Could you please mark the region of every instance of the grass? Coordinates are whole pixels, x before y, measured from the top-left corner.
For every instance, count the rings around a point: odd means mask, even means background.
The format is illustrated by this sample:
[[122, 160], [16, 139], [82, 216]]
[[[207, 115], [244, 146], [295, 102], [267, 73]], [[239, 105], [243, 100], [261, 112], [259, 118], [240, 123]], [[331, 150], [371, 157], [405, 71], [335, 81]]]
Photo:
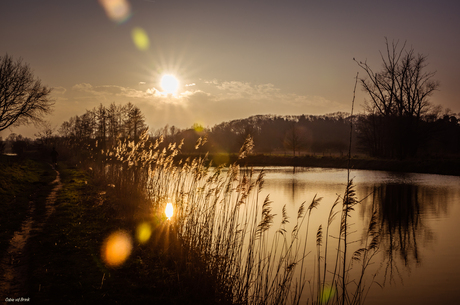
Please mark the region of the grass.
[[0, 155], [0, 249], [0, 253], [4, 253], [8, 246], [9, 241], [13, 236], [14, 232], [20, 229], [22, 221], [26, 218], [29, 205], [31, 201], [35, 203], [37, 212], [44, 208], [44, 203], [49, 192], [52, 187], [48, 184], [54, 180], [56, 174], [47, 163], [36, 161], [29, 159], [19, 159], [13, 156]]
[[102, 187], [95, 182], [91, 175], [74, 168], [67, 168], [62, 164], [61, 171], [63, 187], [58, 196], [55, 213], [51, 215], [45, 227], [31, 239], [32, 256], [30, 260], [30, 279], [29, 283], [31, 299], [38, 303], [80, 304], [84, 302], [107, 304], [128, 304], [133, 302], [167, 304], [201, 304], [199, 296], [181, 283], [182, 274], [175, 265], [171, 255], [166, 252], [175, 250], [164, 245], [168, 227], [164, 219], [150, 220], [149, 224], [153, 231], [152, 237], [148, 243], [142, 244], [133, 239], [133, 251], [124, 264], [118, 267], [109, 267], [102, 258], [101, 250], [107, 237], [112, 233], [121, 229], [135, 237], [136, 223], [131, 217], [121, 217], [113, 206], [115, 201], [113, 196], [101, 192]]
[[[124, 201], [124, 209], [137, 219], [136, 212], [149, 207], [154, 219], [160, 219], [168, 202], [174, 203], [175, 215], [170, 221], [168, 239], [168, 259], [189, 291], [199, 289], [194, 283], [200, 283], [202, 287], [206, 287], [204, 295], [213, 303], [230, 304], [298, 304], [306, 299], [313, 304], [324, 303], [325, 298], [329, 304], [361, 304], [365, 298], [365, 288], [364, 274], [370, 260], [378, 250], [376, 242], [370, 243], [372, 247], [365, 246], [351, 254], [347, 254], [350, 234], [348, 220], [357, 201], [351, 180], [339, 205], [339, 199], [332, 207], [324, 239], [326, 247], [322, 248], [323, 236], [321, 226], [316, 233], [317, 273], [315, 282], [310, 282], [310, 292], [306, 289], [311, 275], [304, 267], [305, 259], [312, 249], [307, 248], [311, 214], [322, 199], [316, 197], [306, 209], [304, 202], [299, 208], [294, 227], [290, 233], [284, 229], [289, 217], [284, 214], [275, 235], [271, 233], [274, 218], [269, 197], [258, 198], [264, 182], [264, 171], [255, 176], [253, 170], [242, 171], [236, 162], [227, 169], [217, 167], [211, 170], [206, 156], [174, 162], [174, 158], [180, 150], [181, 145], [172, 144], [163, 149], [158, 149], [159, 141], [150, 144], [145, 136], [136, 143], [127, 141], [104, 153], [106, 158], [95, 156], [88, 166], [101, 183], [110, 185], [118, 198], [130, 198], [136, 200]], [[331, 246], [329, 228], [335, 217], [340, 214], [340, 227], [335, 243]], [[353, 263], [361, 262], [360, 280], [350, 280], [350, 273]], [[249, 137], [240, 153], [240, 157], [250, 153], [252, 142]], [[326, 255], [336, 255], [335, 264], [329, 268], [326, 264]], [[333, 287], [337, 293], [329, 297], [324, 296], [326, 287]], [[368, 236], [379, 235], [373, 231], [368, 230]], [[332, 246], [336, 251], [327, 253]]]
[[[189, 158], [177, 164], [174, 159], [180, 149], [180, 144], [160, 150], [157, 143], [148, 143], [144, 137], [137, 143], [125, 142], [101, 155], [96, 155], [81, 166], [87, 171], [60, 164], [63, 187], [58, 194], [55, 211], [41, 231], [35, 232], [31, 238], [29, 248], [31, 253], [28, 279], [29, 295], [36, 303], [110, 303], [155, 302], [163, 304], [297, 304], [363, 304], [366, 293], [366, 269], [378, 250], [379, 231], [373, 219], [361, 248], [352, 253], [347, 253], [350, 232], [347, 220], [358, 202], [350, 180], [343, 196], [337, 198], [330, 211], [326, 224], [313, 231], [309, 220], [322, 199], [316, 196], [309, 205], [302, 203], [295, 218], [289, 218], [284, 207], [280, 223], [275, 224], [270, 197], [259, 197], [264, 184], [264, 171], [256, 173], [249, 169], [242, 170], [237, 163], [224, 167], [210, 168], [206, 158]], [[116, 265], [104, 258], [107, 239], [114, 231], [129, 236], [131, 248], [127, 259]], [[164, 209], [167, 202], [173, 203], [176, 212], [170, 220], [165, 220]], [[140, 225], [148, 228], [152, 235], [145, 242], [138, 239]], [[307, 269], [305, 258], [315, 254], [316, 267]], [[239, 156], [249, 155], [252, 143], [249, 137]], [[33, 183], [40, 172], [23, 176], [19, 172], [11, 177], [27, 177]], [[330, 231], [336, 218], [340, 220], [339, 231]], [[307, 240], [316, 237], [316, 248], [310, 248]], [[352, 268], [359, 268], [358, 277], [351, 273]], [[291, 221], [295, 226], [288, 232], [286, 226]], [[327, 257], [335, 257], [334, 263], [329, 265]]]
[[[43, 229], [32, 236], [28, 284], [31, 299], [38, 303], [63, 303], [67, 304], [94, 303], [227, 304], [363, 304], [369, 287], [366, 270], [377, 253], [380, 233], [374, 213], [366, 233], [361, 240], [361, 247], [351, 253], [351, 225], [348, 220], [358, 202], [352, 181], [348, 178], [344, 196], [338, 196], [329, 213], [326, 226], [320, 225], [316, 231], [310, 228], [310, 218], [323, 199], [315, 196], [309, 205], [301, 204], [294, 219], [289, 218], [283, 206], [280, 224], [275, 225], [270, 196], [261, 197], [265, 173], [240, 168], [240, 164], [252, 164], [263, 161], [264, 157], [250, 155], [253, 146], [252, 139], [248, 137], [235, 160], [224, 155], [209, 157], [209, 155], [177, 160], [183, 142], [160, 148], [161, 138], [152, 143], [145, 133], [138, 141], [124, 140], [104, 151], [98, 149], [97, 145], [73, 146], [69, 140], [68, 154], [73, 156], [73, 163], [81, 165], [87, 171], [61, 166], [63, 187], [58, 196], [55, 213], [51, 215]], [[334, 164], [338, 160], [352, 166], [350, 159], [313, 158], [316, 164]], [[175, 211], [171, 219], [165, 219], [164, 209], [171, 202]], [[299, 166], [310, 159], [304, 158], [281, 159]], [[209, 158], [216, 162], [230, 162], [228, 169], [221, 166], [210, 168]], [[308, 269], [306, 259], [310, 255], [315, 255], [313, 270]], [[338, 231], [331, 232], [335, 219], [339, 219]], [[313, 248], [308, 242], [311, 234], [316, 239]], [[286, 229], [288, 221], [296, 223], [290, 231]], [[203, 144], [200, 138], [195, 148]], [[333, 257], [333, 263], [329, 265], [329, 257]]]
[[[275, 217], [269, 196], [260, 197], [264, 184], [264, 171], [256, 173], [250, 169], [242, 169], [239, 164], [251, 153], [252, 141], [248, 138], [239, 154], [239, 160], [226, 168], [219, 166], [211, 168], [207, 156], [175, 161], [182, 144], [172, 144], [160, 150], [160, 139], [153, 143], [143, 136], [138, 142], [125, 141], [103, 152], [89, 146], [84, 155], [91, 158], [78, 160], [79, 169], [60, 164], [63, 187], [58, 194], [55, 211], [41, 231], [35, 233], [30, 242], [31, 253], [28, 285], [31, 299], [39, 303], [110, 303], [155, 302], [163, 304], [355, 304], [364, 303], [366, 292], [366, 269], [378, 250], [379, 231], [373, 219], [360, 249], [350, 254], [350, 225], [347, 221], [358, 201], [350, 180], [342, 198], [338, 197], [332, 206], [326, 224], [315, 230], [310, 226], [310, 218], [322, 199], [316, 195], [310, 204], [302, 203], [295, 217], [288, 216], [284, 207], [280, 223], [274, 224]], [[110, 247], [113, 232], [126, 237], [126, 255], [119, 254], [112, 262]], [[166, 203], [173, 203], [175, 212], [170, 221], [164, 217]], [[307, 268], [306, 257], [316, 255], [314, 269]], [[138, 228], [145, 228], [152, 234], [142, 241], [139, 236], [145, 233]], [[336, 219], [340, 222], [336, 232], [332, 225]], [[311, 247], [307, 241], [315, 237], [315, 246]], [[285, 229], [290, 221], [293, 225], [292, 229]], [[350, 270], [359, 268], [357, 275]]]

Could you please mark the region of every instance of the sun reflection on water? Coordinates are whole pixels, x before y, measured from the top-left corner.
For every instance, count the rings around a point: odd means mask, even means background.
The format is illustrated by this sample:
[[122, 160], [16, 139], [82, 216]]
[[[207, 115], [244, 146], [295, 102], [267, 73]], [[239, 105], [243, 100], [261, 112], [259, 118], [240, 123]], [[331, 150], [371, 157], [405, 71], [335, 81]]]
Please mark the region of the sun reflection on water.
[[168, 219], [169, 220], [173, 215], [173, 207], [172, 203], [167, 203], [165, 211], [166, 216]]

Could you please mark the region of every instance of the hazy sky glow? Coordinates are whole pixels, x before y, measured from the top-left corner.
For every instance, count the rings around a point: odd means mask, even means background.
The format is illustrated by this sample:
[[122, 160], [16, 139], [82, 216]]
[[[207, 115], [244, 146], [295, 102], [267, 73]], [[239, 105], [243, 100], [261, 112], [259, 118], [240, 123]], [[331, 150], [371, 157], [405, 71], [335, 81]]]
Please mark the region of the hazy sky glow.
[[[47, 86], [54, 87], [55, 111], [48, 118], [55, 127], [75, 115], [102, 104], [131, 102], [139, 107], [146, 116], [147, 125], [158, 128], [168, 124], [186, 128], [197, 122], [210, 127], [219, 122], [261, 114], [322, 114], [340, 111], [349, 111], [355, 76], [359, 69], [352, 58], [368, 62], [375, 70], [379, 70], [381, 63], [379, 51], [385, 49], [385, 38], [406, 41], [417, 52], [428, 55], [428, 70], [437, 71], [436, 78], [441, 83], [440, 90], [433, 95], [432, 102], [460, 113], [460, 17], [460, 1], [453, 0], [319, 1], [152, 1], [145, 0], [115, 1], [2, 0], [0, 4], [0, 55], [7, 53], [15, 58], [22, 57]], [[177, 95], [162, 94], [161, 77], [165, 74], [172, 74], [179, 80]], [[37, 131], [32, 127], [21, 127], [12, 131], [31, 137]], [[359, 89], [356, 102], [361, 106], [366, 96]], [[6, 137], [11, 131], [4, 131], [1, 135]]]

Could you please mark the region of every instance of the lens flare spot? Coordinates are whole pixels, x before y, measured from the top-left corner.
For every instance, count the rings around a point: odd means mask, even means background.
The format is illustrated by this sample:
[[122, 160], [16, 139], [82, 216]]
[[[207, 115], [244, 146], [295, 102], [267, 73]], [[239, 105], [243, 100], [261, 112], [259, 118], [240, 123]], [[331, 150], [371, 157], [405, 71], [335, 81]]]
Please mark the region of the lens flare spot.
[[204, 128], [202, 122], [197, 122], [193, 124], [192, 128], [198, 133], [200, 133], [204, 131]]
[[333, 298], [336, 292], [335, 287], [325, 286], [322, 291], [321, 296], [321, 303], [324, 304], [328, 302], [329, 300]]
[[215, 165], [228, 164], [230, 163], [230, 157], [228, 153], [220, 153], [218, 154], [214, 154], [213, 159]]
[[132, 248], [132, 244], [131, 237], [124, 231], [118, 231], [111, 234], [105, 241], [102, 248], [102, 257], [104, 261], [107, 265], [111, 267], [115, 267], [119, 266], [124, 263], [129, 256], [131, 252]]
[[173, 207], [172, 203], [167, 203], [165, 211], [166, 216], [169, 220], [173, 215]]
[[108, 17], [113, 21], [118, 23], [122, 23], [129, 19], [131, 15], [131, 9], [129, 4], [128, 1], [124, 0], [99, 0], [99, 2], [105, 11]]
[[132, 38], [135, 45], [139, 50], [144, 51], [148, 49], [150, 44], [149, 39], [147, 33], [141, 28], [137, 27], [132, 30]]
[[147, 242], [150, 238], [151, 234], [152, 233], [150, 224], [149, 224], [145, 222], [143, 223], [142, 223], [137, 227], [136, 236], [138, 241], [143, 244], [143, 243]]

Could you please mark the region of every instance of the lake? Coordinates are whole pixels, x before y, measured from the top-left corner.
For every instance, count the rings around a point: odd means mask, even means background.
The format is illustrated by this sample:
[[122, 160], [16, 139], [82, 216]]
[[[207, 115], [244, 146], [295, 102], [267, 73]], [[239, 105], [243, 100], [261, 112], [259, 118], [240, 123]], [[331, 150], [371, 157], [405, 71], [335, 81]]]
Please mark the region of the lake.
[[[374, 210], [376, 212], [380, 231], [379, 250], [365, 274], [367, 298], [365, 304], [458, 304], [459, 300], [460, 264], [460, 177], [425, 174], [419, 174], [364, 170], [352, 170], [350, 176], [353, 180], [357, 196], [361, 202], [355, 206], [350, 218], [350, 254], [361, 246], [360, 241], [367, 229]], [[278, 215], [274, 218], [273, 228], [277, 229], [281, 220], [282, 209], [285, 204], [290, 222], [286, 228], [289, 233], [295, 223], [298, 208], [305, 200], [307, 207], [315, 195], [322, 198], [320, 205], [312, 211], [309, 228], [310, 232], [308, 242], [309, 253], [306, 262], [307, 280], [314, 280], [317, 257], [315, 247], [315, 238], [319, 224], [325, 230], [330, 209], [337, 197], [343, 195], [347, 180], [347, 170], [341, 169], [275, 167], [266, 168], [265, 184], [261, 194], [264, 198], [268, 194], [272, 202], [273, 212]], [[329, 235], [338, 236], [340, 218], [338, 217], [330, 229]], [[328, 254], [328, 266], [332, 266], [334, 258], [333, 254]], [[360, 275], [351, 270], [350, 277]], [[329, 253], [334, 251], [334, 246], [329, 246]]]

